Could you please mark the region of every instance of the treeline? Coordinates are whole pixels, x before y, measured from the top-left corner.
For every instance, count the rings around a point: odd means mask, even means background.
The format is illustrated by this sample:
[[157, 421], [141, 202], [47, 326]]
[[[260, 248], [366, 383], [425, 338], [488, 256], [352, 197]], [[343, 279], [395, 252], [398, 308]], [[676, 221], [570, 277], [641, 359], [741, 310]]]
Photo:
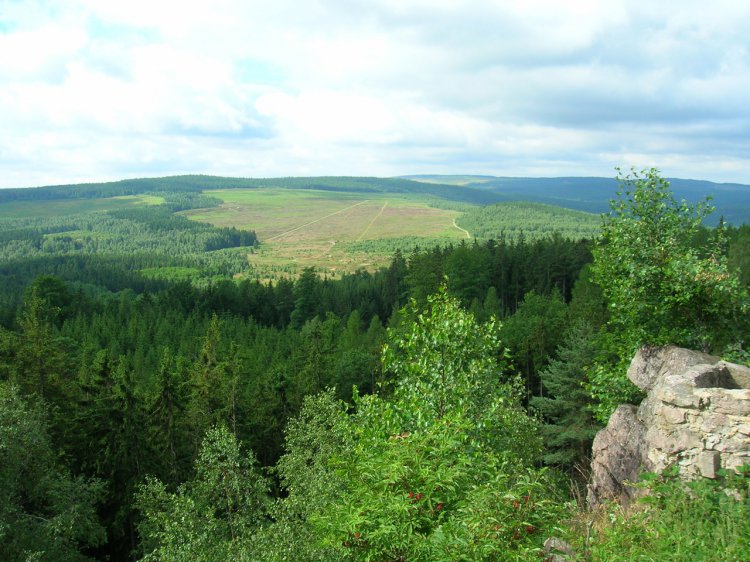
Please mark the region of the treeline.
[[369, 193], [381, 192], [426, 194], [452, 201], [459, 201], [483, 205], [505, 200], [503, 196], [475, 188], [418, 182], [400, 178], [348, 177], [234, 178], [200, 175], [187, 175], [158, 178], [144, 178], [124, 180], [113, 182], [51, 186], [32, 188], [17, 188], [0, 190], [0, 202], [64, 199], [95, 198], [134, 195], [156, 192], [183, 193], [196, 193], [216, 189], [242, 189], [266, 187], [275, 187], [289, 189], [314, 189], [318, 190]]
[[99, 253], [109, 254], [147, 252], [167, 254], [172, 256], [193, 255], [219, 249], [256, 246], [258, 241], [254, 231], [239, 230], [235, 228], [222, 228], [190, 220], [180, 215], [175, 215], [167, 206], [155, 205], [103, 212], [93, 212], [56, 218], [36, 218], [2, 219], [0, 260], [6, 261], [22, 257], [27, 258], [42, 255], [88, 254]]
[[504, 236], [511, 237], [524, 236], [531, 239], [548, 236], [554, 233], [573, 239], [593, 239], [597, 234], [601, 225], [601, 217], [593, 214], [540, 203], [512, 202], [468, 209], [457, 221], [458, 225], [467, 230], [475, 237], [482, 239], [496, 239]]
[[[464, 178], [445, 176], [447, 182], [459, 180], [458, 185], [440, 184], [441, 176], [411, 176], [431, 180], [427, 182], [403, 178], [353, 177], [337, 176], [272, 178], [237, 178], [200, 175], [184, 175], [155, 178], [139, 178], [109, 182], [8, 189], [0, 190], [0, 202], [88, 198], [102, 198], [158, 192], [200, 193], [204, 190], [267, 187], [275, 187], [291, 189], [312, 189], [366, 193], [371, 192], [410, 193], [433, 196], [445, 202], [458, 203], [485, 205], [511, 201], [531, 201], [594, 213], [606, 212], [609, 200], [616, 190], [617, 182], [614, 178], [588, 177], [524, 178], [468, 176]], [[694, 203], [708, 195], [712, 196], [719, 212], [708, 220], [713, 226], [721, 216], [734, 225], [748, 221], [748, 199], [746, 186], [739, 184], [717, 184], [707, 181], [672, 179], [672, 183], [678, 196]]]

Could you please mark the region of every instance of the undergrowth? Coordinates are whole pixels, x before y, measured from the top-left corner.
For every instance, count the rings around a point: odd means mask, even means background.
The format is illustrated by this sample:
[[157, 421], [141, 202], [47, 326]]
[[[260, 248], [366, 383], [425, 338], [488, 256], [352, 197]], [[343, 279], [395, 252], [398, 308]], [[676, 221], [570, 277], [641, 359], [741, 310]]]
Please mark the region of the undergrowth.
[[651, 489], [648, 494], [626, 509], [616, 504], [610, 504], [597, 511], [581, 515], [572, 528], [578, 560], [591, 561], [750, 561], [750, 467], [744, 466], [735, 471], [721, 471], [715, 480], [704, 478], [686, 483], [679, 479], [675, 466], [660, 474], [646, 473], [636, 486]]

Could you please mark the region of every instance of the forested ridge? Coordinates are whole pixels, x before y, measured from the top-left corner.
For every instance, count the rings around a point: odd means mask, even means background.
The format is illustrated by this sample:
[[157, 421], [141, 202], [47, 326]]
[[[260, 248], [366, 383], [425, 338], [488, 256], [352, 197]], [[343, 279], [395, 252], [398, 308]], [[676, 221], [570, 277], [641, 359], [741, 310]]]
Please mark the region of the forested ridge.
[[[593, 435], [619, 401], [638, 400], [623, 368], [638, 345], [675, 343], [747, 361], [747, 291], [750, 268], [750, 226], [703, 228], [710, 206], [675, 201], [666, 182], [653, 170], [620, 178], [622, 188], [596, 239], [571, 239], [554, 233], [534, 238], [502, 236], [395, 253], [388, 268], [329, 279], [309, 267], [297, 278], [258, 282], [230, 252], [251, 251], [257, 242], [253, 233], [188, 222], [168, 208], [137, 206], [71, 219], [7, 219], [0, 263], [0, 489], [0, 558], [10, 560], [140, 559], [161, 560], [533, 560], [543, 558], [542, 543], [552, 534], [568, 540], [583, 559], [664, 559], [672, 541], [715, 541], [698, 552], [703, 559], [742, 558], [748, 554], [748, 478], [727, 474], [740, 499], [727, 499], [719, 481], [688, 494], [667, 475], [658, 480], [653, 510], [626, 518], [614, 507], [600, 521], [587, 523], [574, 501]], [[206, 274], [181, 280], [178, 272], [191, 267]], [[679, 521], [698, 518], [703, 527], [682, 530]]]
[[[310, 189], [362, 193], [408, 193], [426, 195], [457, 204], [489, 205], [504, 202], [536, 202], [594, 213], [607, 212], [609, 200], [618, 188], [615, 178], [593, 177], [553, 177], [549, 178], [474, 176], [410, 176], [389, 178], [336, 176], [269, 178], [238, 178], [202, 175], [184, 175], [150, 178], [139, 178], [108, 182], [63, 185], [32, 188], [21, 187], [0, 190], [0, 202], [112, 197], [134, 195], [155, 192], [182, 193], [189, 194], [218, 189], [245, 189], [274, 187], [284, 189]], [[708, 219], [714, 224], [722, 217], [730, 223], [739, 224], [750, 222], [750, 198], [746, 185], [674, 178], [669, 180], [676, 195], [694, 204], [707, 196], [711, 196], [718, 212]]]
[[63, 185], [32, 188], [14, 188], [0, 190], [0, 202], [36, 200], [95, 198], [134, 195], [153, 192], [194, 193], [215, 189], [243, 189], [265, 187], [273, 187], [285, 189], [306, 189], [369, 193], [383, 192], [428, 194], [445, 199], [480, 204], [486, 204], [506, 200], [501, 196], [474, 188], [439, 184], [427, 184], [399, 178], [353, 177], [332, 176], [328, 177], [248, 178], [235, 178], [200, 175], [186, 175], [157, 178], [141, 178], [99, 183]]

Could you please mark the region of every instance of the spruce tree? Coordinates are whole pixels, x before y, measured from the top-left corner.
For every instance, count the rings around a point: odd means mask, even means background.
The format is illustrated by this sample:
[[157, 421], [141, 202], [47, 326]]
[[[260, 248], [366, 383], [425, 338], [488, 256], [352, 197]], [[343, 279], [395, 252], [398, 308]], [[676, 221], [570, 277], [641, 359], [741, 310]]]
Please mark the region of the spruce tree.
[[531, 406], [541, 413], [544, 423], [541, 430], [545, 443], [544, 463], [569, 470], [578, 464], [584, 464], [590, 452], [590, 447], [599, 425], [594, 421], [591, 410], [591, 399], [586, 389], [586, 371], [598, 352], [594, 331], [590, 325], [584, 321], [580, 321], [571, 328], [557, 351], [557, 355], [540, 374], [545, 395], [531, 398]]

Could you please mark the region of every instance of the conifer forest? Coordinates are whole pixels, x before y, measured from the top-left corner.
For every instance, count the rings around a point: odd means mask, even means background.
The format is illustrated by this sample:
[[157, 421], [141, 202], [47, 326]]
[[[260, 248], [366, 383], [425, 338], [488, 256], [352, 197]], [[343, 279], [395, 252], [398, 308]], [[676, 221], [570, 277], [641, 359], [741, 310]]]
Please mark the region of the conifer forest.
[[[537, 203], [504, 204], [487, 191], [396, 179], [336, 178], [231, 181], [227, 178], [191, 177], [0, 191], [0, 559], [46, 561], [435, 561], [548, 560], [543, 543], [552, 536], [570, 545], [569, 560], [750, 560], [750, 477], [741, 471], [686, 488], [668, 474], [652, 475], [650, 500], [626, 510], [613, 503], [597, 514], [586, 510], [585, 491], [592, 439], [619, 403], [638, 403], [641, 393], [624, 375], [639, 346], [674, 344], [749, 363], [750, 225], [724, 222], [708, 200], [684, 202], [655, 169], [621, 174], [607, 213], [599, 215]], [[306, 261], [278, 263], [261, 228], [220, 222], [233, 212], [227, 192], [276, 189], [280, 197], [320, 189], [325, 196], [404, 197], [402, 204], [430, 206], [441, 226], [424, 239], [413, 233], [356, 239], [324, 250], [383, 255], [382, 261], [333, 271]], [[378, 218], [387, 217], [396, 204], [377, 201]]]

